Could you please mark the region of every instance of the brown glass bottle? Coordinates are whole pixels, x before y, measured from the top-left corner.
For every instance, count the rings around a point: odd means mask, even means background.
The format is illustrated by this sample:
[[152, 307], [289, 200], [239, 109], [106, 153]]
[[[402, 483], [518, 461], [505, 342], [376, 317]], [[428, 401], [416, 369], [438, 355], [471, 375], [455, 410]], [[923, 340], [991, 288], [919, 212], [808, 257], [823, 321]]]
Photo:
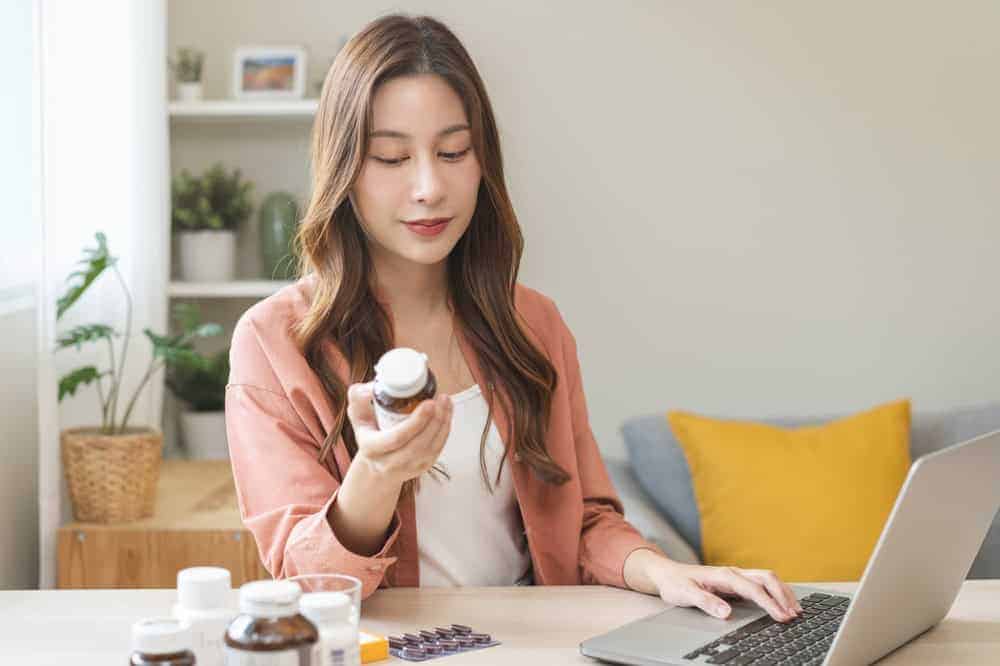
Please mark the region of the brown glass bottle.
[[373, 404], [379, 428], [386, 429], [401, 421], [418, 407], [422, 401], [434, 398], [437, 389], [435, 376], [428, 366], [427, 355], [412, 349], [401, 347], [386, 352], [375, 365], [376, 374], [373, 389]]
[[261, 653], [269, 653], [275, 664], [285, 664], [287, 655], [298, 655], [298, 666], [319, 666], [319, 635], [315, 626], [298, 612], [298, 602], [301, 590], [297, 583], [289, 581], [259, 581], [245, 584], [241, 589], [240, 613], [228, 627], [224, 639], [227, 665], [244, 663], [240, 657], [244, 655], [246, 663], [259, 664], [268, 664]]
[[190, 625], [186, 622], [171, 617], [155, 617], [136, 621], [132, 627], [132, 635], [133, 651], [128, 662], [132, 666], [196, 666], [195, 656], [191, 650], [192, 640]]

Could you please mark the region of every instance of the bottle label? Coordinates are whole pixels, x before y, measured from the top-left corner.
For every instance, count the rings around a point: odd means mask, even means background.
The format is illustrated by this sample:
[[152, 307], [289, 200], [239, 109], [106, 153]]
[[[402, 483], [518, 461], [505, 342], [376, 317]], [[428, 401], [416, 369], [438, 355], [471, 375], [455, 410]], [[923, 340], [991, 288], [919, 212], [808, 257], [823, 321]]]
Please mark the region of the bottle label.
[[399, 413], [387, 410], [381, 406], [378, 402], [373, 400], [372, 402], [374, 409], [379, 430], [387, 430], [404, 420], [410, 414], [404, 413]]
[[360, 652], [359, 645], [355, 645], [344, 647], [325, 647], [325, 659], [322, 666], [359, 666], [360, 662]]
[[191, 625], [192, 651], [195, 655], [198, 666], [224, 666], [224, 636], [234, 614], [228, 614], [218, 618], [205, 618], [181, 611], [177, 613], [177, 616], [188, 621]]
[[319, 643], [311, 645], [299, 647], [286, 650], [255, 652], [240, 650], [227, 646], [225, 653], [225, 666], [318, 666], [322, 663]]

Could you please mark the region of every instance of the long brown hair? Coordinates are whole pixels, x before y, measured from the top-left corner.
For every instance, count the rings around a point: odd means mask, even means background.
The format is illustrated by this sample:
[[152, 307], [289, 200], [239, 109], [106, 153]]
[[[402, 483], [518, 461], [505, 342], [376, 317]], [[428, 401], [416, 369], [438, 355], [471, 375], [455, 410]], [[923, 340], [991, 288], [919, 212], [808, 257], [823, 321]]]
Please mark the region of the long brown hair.
[[[350, 383], [371, 381], [374, 362], [394, 344], [390, 318], [376, 298], [371, 280], [373, 265], [365, 235], [348, 197], [362, 169], [372, 125], [372, 101], [378, 85], [394, 77], [430, 73], [441, 76], [463, 101], [482, 175], [476, 207], [469, 227], [447, 258], [448, 294], [457, 320], [480, 364], [491, 415], [496, 395], [510, 418], [512, 441], [506, 444], [547, 483], [562, 484], [570, 477], [551, 457], [546, 449], [546, 431], [557, 374], [549, 360], [532, 344], [518, 323], [514, 295], [524, 240], [506, 189], [498, 132], [485, 87], [467, 50], [447, 27], [433, 18], [390, 14], [371, 22], [344, 45], [332, 64], [324, 81], [312, 135], [312, 196], [296, 239], [302, 274], [314, 273], [317, 279], [309, 310], [295, 330], [299, 346], [327, 392], [336, 419], [320, 450], [319, 459], [323, 462], [341, 435], [352, 459], [358, 447], [347, 417], [347, 385], [336, 376], [323, 352], [323, 342], [332, 341], [350, 363]], [[491, 418], [487, 418], [480, 445], [483, 479], [490, 488], [485, 458], [485, 444]], [[408, 493], [414, 488], [412, 479], [403, 489]]]

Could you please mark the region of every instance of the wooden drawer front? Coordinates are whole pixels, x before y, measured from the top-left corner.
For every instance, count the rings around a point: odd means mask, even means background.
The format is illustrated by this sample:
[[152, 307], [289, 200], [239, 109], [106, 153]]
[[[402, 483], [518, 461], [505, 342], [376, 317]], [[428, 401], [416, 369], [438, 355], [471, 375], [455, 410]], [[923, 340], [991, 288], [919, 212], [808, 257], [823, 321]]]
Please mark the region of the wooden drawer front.
[[247, 582], [271, 577], [259, 560], [256, 544], [247, 530], [123, 530], [62, 528], [58, 531], [58, 573], [57, 586], [62, 589], [105, 588], [175, 588], [177, 571], [192, 566], [221, 566], [231, 571], [233, 587], [237, 587]]

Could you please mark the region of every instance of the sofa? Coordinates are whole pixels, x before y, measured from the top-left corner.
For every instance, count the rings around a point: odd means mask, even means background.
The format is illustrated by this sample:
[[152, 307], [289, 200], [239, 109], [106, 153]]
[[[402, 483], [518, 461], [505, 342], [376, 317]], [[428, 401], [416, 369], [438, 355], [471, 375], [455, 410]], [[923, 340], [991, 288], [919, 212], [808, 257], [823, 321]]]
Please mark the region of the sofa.
[[[689, 563], [701, 563], [701, 532], [690, 474], [682, 451], [667, 422], [665, 409], [663, 413], [638, 415], [625, 421], [620, 428], [628, 459], [605, 459], [610, 476], [623, 502], [626, 518], [648, 539], [658, 544], [671, 559]], [[913, 412], [910, 437], [911, 458], [915, 460], [922, 455], [1000, 428], [1000, 402], [938, 411]], [[1000, 513], [997, 514], [969, 573], [969, 579], [1000, 578]], [[784, 427], [815, 425], [839, 418], [848, 414], [825, 414], [814, 416], [752, 419], [759, 422]], [[710, 414], [704, 415], [716, 418], [733, 418]]]

